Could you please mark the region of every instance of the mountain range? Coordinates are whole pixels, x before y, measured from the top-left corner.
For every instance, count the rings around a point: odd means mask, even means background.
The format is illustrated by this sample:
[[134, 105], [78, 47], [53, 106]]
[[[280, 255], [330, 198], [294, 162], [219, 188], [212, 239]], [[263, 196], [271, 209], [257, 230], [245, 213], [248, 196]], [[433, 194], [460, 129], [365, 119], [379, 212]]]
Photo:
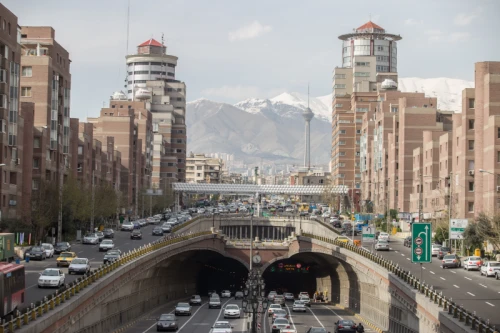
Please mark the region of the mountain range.
[[[204, 99], [200, 99], [187, 103], [188, 150], [197, 153], [223, 152], [235, 155], [235, 159], [239, 159], [249, 163], [261, 161], [279, 163], [299, 163], [303, 162], [304, 146], [304, 121], [301, 114], [309, 106], [315, 115], [311, 123], [311, 163], [315, 165], [323, 165], [328, 163], [330, 159], [331, 137], [331, 95], [308, 98], [305, 94], [285, 92], [273, 98], [267, 99], [250, 98], [232, 105]], [[427, 96], [438, 97], [438, 109], [461, 112], [461, 94], [463, 89], [474, 87], [474, 83], [458, 79], [442, 78], [427, 79], [415, 78], [401, 78], [398, 83], [399, 89], [404, 92], [425, 92]]]

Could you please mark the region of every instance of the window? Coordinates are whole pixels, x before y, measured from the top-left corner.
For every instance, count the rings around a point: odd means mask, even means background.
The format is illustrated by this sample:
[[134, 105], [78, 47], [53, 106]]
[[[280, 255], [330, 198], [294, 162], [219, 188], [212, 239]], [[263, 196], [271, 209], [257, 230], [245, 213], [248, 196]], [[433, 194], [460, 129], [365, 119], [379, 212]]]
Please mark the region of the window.
[[474, 183], [473, 181], [469, 181], [469, 192], [474, 192]]
[[35, 137], [34, 140], [34, 142], [33, 147], [36, 148], [40, 148], [40, 139], [39, 137]]
[[500, 163], [500, 151], [497, 151], [497, 162]]
[[474, 212], [474, 202], [468, 202], [468, 212]]
[[177, 88], [177, 92], [182, 92], [182, 88]]
[[335, 84], [334, 87], [334, 89], [344, 89], [346, 88], [346, 84]]
[[168, 72], [167, 71], [167, 76], [175, 77], [174, 76], [176, 75], [174, 73]]
[[21, 97], [29, 97], [33, 96], [31, 94], [31, 87], [22, 87], [21, 90]]
[[370, 62], [356, 62], [355, 65], [358, 66], [369, 66], [370, 64]]
[[344, 74], [335, 74], [335, 79], [345, 79], [346, 77], [346, 75]]
[[500, 139], [500, 127], [498, 127], [497, 130], [497, 138]]
[[339, 156], [345, 156], [346, 154], [346, 152], [341, 152], [343, 151], [339, 152]]
[[468, 101], [468, 107], [474, 109], [475, 105], [475, 100], [474, 98], [470, 98]]
[[354, 75], [354, 77], [368, 77], [370, 76], [370, 72], [355, 72]]
[[367, 107], [363, 107], [361, 108], [356, 108], [356, 110], [355, 108], [356, 112], [368, 112], [369, 110], [369, 108]]
[[140, 75], [149, 74], [149, 71], [136, 71], [135, 70], [134, 75]]
[[475, 120], [473, 119], [469, 119], [468, 124], [468, 128], [469, 130], [473, 130], [474, 128]]
[[176, 100], [178, 101], [182, 101], [182, 98], [181, 97], [177, 97]]
[[391, 109], [391, 113], [397, 113], [398, 111], [398, 107], [396, 107], [392, 106]]
[[343, 104], [335, 104], [336, 109], [338, 107], [343, 107]]
[[[467, 170], [474, 170], [474, 165], [475, 167], [474, 160], [469, 160], [468, 163], [469, 169]], [[458, 156], [457, 159], [458, 161]]]
[[39, 161], [40, 162], [38, 158], [34, 158], [33, 161], [33, 169], [39, 169], [39, 163], [40, 165]]
[[345, 145], [346, 143], [346, 141], [339, 141], [339, 145]]
[[340, 134], [346, 134], [346, 130], [340, 130]]
[[468, 149], [470, 150], [474, 150], [474, 140], [469, 140], [468, 143]]
[[356, 134], [361, 134], [361, 130], [356, 130]]
[[78, 148], [78, 155], [82, 155], [83, 153], [83, 146], [79, 145]]
[[22, 69], [22, 77], [32, 77], [32, 66], [23, 66]]

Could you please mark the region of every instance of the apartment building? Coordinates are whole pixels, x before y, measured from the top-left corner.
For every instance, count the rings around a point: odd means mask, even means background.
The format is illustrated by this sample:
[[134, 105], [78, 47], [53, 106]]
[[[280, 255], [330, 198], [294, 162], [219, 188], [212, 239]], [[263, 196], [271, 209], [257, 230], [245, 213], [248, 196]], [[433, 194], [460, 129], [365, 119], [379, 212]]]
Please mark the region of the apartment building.
[[186, 160], [186, 182], [193, 183], [221, 183], [222, 181], [223, 162], [222, 159], [208, 157], [203, 154], [196, 154], [190, 153]]

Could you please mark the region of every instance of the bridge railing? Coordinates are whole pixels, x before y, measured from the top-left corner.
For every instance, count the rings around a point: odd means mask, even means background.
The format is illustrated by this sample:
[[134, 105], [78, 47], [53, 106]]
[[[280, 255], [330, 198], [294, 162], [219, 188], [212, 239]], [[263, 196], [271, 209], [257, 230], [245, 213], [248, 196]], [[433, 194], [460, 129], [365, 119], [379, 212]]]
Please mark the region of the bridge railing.
[[211, 234], [210, 230], [209, 231], [183, 235], [174, 235], [165, 237], [152, 243], [147, 244], [124, 254], [118, 259], [112, 262], [102, 265], [98, 268], [78, 279], [66, 285], [59, 291], [33, 304], [22, 312], [17, 311], [13, 319], [7, 322], [3, 321], [0, 325], [0, 333], [11, 333], [20, 328], [31, 323], [44, 315], [61, 307], [65, 303], [84, 289], [98, 281], [98, 280], [111, 273], [120, 267], [149, 253], [167, 246], [201, 236]]
[[454, 318], [465, 325], [470, 327], [472, 331], [483, 333], [499, 333], [496, 329], [489, 324], [489, 320], [485, 320], [464, 308], [456, 304], [452, 299], [448, 299], [439, 292], [435, 291], [432, 286], [427, 285], [408, 271], [403, 270], [398, 264], [388, 260], [375, 253], [373, 253], [361, 247], [356, 246], [350, 243], [338, 240], [311, 234], [303, 234], [303, 236], [339, 246], [356, 253], [368, 259], [385, 268], [396, 275], [401, 279], [426, 297], [431, 301], [436, 304]]

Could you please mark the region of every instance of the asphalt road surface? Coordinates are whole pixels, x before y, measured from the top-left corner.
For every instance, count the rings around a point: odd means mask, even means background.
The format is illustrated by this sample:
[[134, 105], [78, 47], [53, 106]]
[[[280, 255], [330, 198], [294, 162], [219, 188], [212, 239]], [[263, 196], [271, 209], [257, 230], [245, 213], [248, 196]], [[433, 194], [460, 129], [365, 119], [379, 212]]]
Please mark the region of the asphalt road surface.
[[[208, 299], [203, 297], [203, 302], [201, 306], [193, 306], [191, 316], [177, 316], [179, 330], [176, 332], [193, 333], [208, 333], [216, 321], [229, 321], [233, 327], [233, 333], [240, 333], [247, 332], [248, 320], [242, 311], [241, 319], [223, 319], [223, 309], [209, 309], [207, 303]], [[325, 327], [328, 332], [334, 332], [334, 324], [339, 318], [344, 319], [350, 319], [356, 322], [356, 318], [349, 315], [343, 310], [329, 305], [315, 304], [305, 313], [295, 313], [291, 312], [291, 302], [287, 304], [287, 312], [292, 315], [289, 320], [292, 328], [295, 328], [299, 332], [304, 332], [310, 327]], [[173, 313], [174, 306], [170, 305], [153, 310], [123, 332], [127, 333], [141, 333], [156, 332], [156, 320], [161, 314], [168, 313]], [[271, 333], [270, 321], [266, 314], [262, 314], [261, 333]], [[234, 298], [221, 299], [223, 305], [236, 304], [241, 307], [241, 300], [234, 300]], [[375, 332], [369, 328], [365, 326], [365, 332]]]
[[[41, 261], [30, 260], [28, 263], [22, 262], [25, 266], [25, 284], [26, 288], [25, 297], [25, 306], [29, 306], [30, 304], [43, 299], [43, 297], [54, 293], [57, 290], [53, 288], [39, 288], [37, 283], [40, 273], [46, 268], [57, 268], [56, 262], [57, 254], [54, 257]], [[154, 226], [150, 225], [141, 228], [143, 235], [143, 240], [130, 240], [130, 232], [126, 231], [119, 231], [115, 230], [115, 237], [113, 240], [115, 244], [115, 249], [119, 249], [123, 252], [127, 252], [144, 244], [150, 243], [162, 236], [152, 236], [151, 231]], [[78, 243], [73, 243], [71, 251], [76, 252], [77, 256], [81, 258], [89, 258], [91, 265], [91, 269], [95, 269], [102, 265], [104, 256], [106, 252], [99, 252], [98, 245], [86, 245]], [[66, 274], [65, 283], [70, 283], [82, 275], [67, 275], [68, 267], [62, 267], [63, 272]]]

